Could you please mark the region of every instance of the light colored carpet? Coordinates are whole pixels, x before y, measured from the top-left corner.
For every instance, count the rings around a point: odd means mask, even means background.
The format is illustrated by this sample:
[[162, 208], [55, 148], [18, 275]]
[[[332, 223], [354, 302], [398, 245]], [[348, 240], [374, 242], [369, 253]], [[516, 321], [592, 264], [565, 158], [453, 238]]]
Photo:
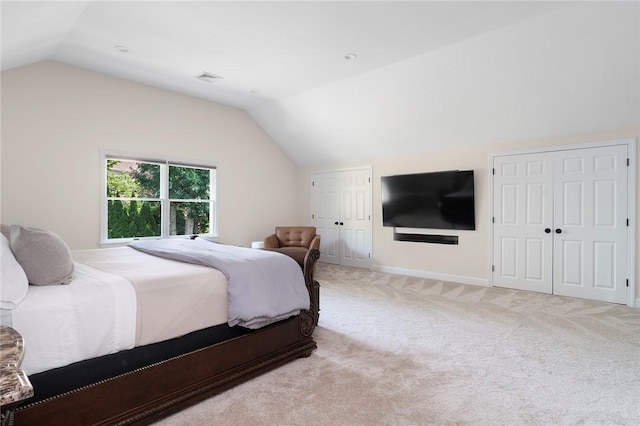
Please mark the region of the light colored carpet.
[[308, 358], [300, 359], [161, 421], [157, 425], [449, 425], [457, 424], [480, 425], [640, 425], [640, 310], [618, 305], [504, 289], [462, 285], [318, 263], [315, 276], [321, 285], [321, 321], [314, 334], [319, 348]]

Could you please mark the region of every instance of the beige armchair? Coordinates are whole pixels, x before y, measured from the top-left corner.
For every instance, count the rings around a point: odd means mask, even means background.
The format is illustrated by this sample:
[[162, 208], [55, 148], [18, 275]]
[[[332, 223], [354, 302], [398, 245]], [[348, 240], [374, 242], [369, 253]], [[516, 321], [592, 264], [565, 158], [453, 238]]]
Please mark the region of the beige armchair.
[[264, 239], [264, 248], [270, 250], [280, 252], [288, 255], [297, 261], [302, 267], [304, 264], [304, 259], [309, 249], [319, 249], [320, 245], [320, 235], [316, 234], [316, 228], [307, 226], [293, 226], [291, 227], [276, 227], [275, 232]]

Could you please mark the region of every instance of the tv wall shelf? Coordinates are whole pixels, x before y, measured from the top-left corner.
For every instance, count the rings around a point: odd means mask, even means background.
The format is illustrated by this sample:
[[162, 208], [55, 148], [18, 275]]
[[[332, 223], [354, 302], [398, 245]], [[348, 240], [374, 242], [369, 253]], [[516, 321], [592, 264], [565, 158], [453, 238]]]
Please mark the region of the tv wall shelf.
[[459, 240], [458, 236], [448, 235], [438, 235], [422, 234], [402, 233], [398, 233], [394, 232], [394, 241], [418, 242], [423, 243], [432, 243], [443, 244], [458, 245]]

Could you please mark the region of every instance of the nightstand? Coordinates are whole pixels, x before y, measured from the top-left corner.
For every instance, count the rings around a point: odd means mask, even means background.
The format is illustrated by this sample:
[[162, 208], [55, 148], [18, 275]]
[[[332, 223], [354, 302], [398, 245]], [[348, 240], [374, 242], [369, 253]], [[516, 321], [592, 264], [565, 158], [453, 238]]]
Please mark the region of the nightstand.
[[4, 326], [0, 326], [0, 398], [1, 420], [2, 425], [13, 425], [13, 410], [24, 400], [34, 395], [33, 388], [26, 374], [19, 368], [24, 354], [24, 341], [21, 335], [15, 330], [9, 327]]

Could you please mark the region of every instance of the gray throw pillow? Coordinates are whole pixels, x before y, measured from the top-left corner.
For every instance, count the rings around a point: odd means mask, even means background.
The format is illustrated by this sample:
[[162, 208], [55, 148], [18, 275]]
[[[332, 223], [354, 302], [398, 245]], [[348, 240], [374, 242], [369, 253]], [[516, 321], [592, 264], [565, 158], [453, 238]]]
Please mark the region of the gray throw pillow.
[[73, 277], [74, 267], [70, 250], [64, 241], [55, 233], [42, 229], [11, 225], [10, 245], [13, 254], [24, 270], [30, 284], [35, 285], [51, 285], [68, 284]]
[[0, 233], [2, 233], [7, 239], [8, 240], [10, 239], [11, 227], [11, 225], [5, 224], [0, 224]]

